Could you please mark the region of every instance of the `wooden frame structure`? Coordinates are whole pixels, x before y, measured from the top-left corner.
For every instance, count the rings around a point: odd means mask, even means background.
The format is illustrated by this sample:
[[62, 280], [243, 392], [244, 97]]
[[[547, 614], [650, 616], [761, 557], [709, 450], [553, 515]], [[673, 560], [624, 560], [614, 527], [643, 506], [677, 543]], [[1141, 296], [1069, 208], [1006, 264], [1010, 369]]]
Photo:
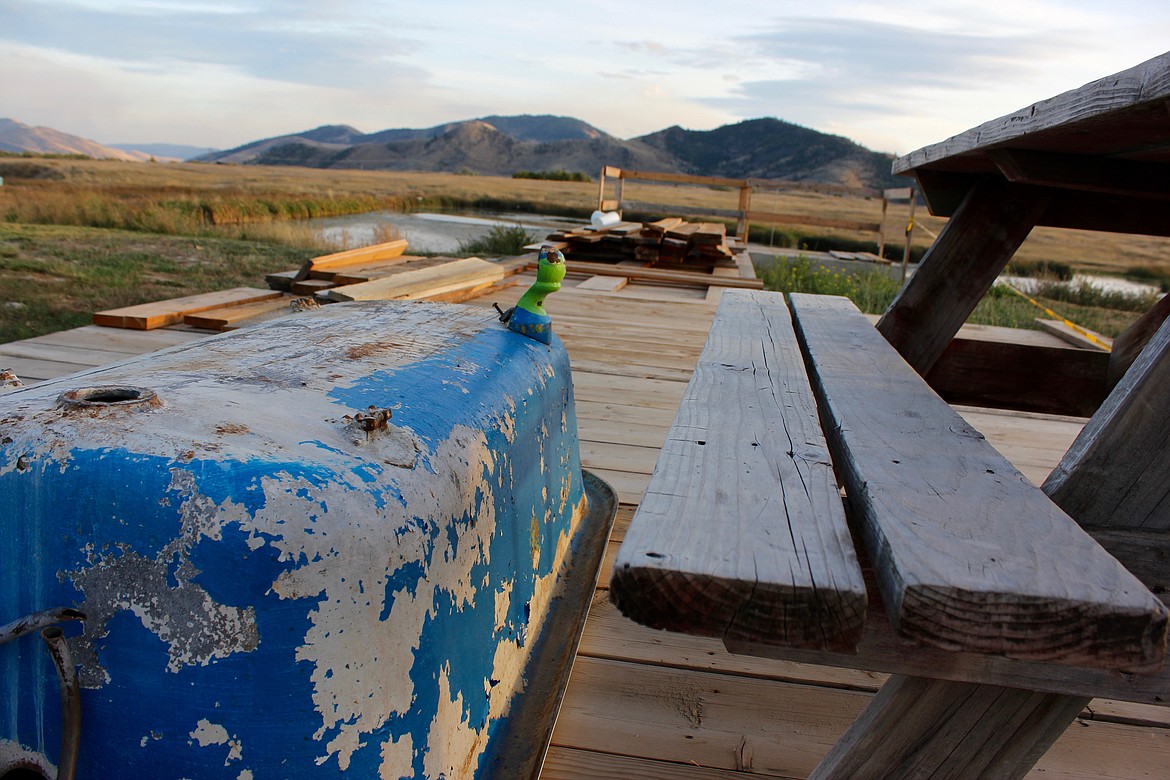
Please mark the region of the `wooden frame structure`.
[[[793, 224], [877, 233], [879, 237], [877, 243], [884, 248], [884, 224], [888, 201], [905, 197], [902, 190], [883, 191], [826, 184], [812, 184], [777, 180], [718, 177], [621, 169], [613, 166], [603, 166], [599, 175], [598, 211], [621, 211], [624, 203], [624, 182], [630, 180], [675, 184], [733, 188], [738, 190], [738, 206], [736, 210], [704, 209], [700, 211], [681, 211], [681, 213], [737, 218], [735, 238], [746, 243], [751, 221]], [[752, 210], [752, 193], [761, 191], [798, 191], [882, 198], [882, 220], [878, 222], [844, 220]], [[610, 180], [615, 181], [613, 197], [606, 198], [606, 188]], [[644, 209], [658, 204], [638, 204]], [[680, 212], [679, 208], [671, 206], [671, 212]], [[909, 245], [909, 232], [907, 238], [907, 252]]]

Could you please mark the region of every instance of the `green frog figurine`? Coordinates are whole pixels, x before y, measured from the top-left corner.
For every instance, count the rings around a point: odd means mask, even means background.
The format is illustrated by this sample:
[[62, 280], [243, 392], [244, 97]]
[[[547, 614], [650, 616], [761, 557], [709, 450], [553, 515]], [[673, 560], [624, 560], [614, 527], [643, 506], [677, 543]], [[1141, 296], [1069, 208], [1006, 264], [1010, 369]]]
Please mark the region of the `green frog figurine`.
[[[520, 299], [516, 306], [501, 313], [500, 319], [511, 330], [546, 344], [551, 343], [553, 333], [550, 316], [546, 312], [543, 305], [546, 296], [559, 290], [566, 271], [565, 259], [562, 253], [554, 247], [546, 245], [540, 249], [537, 271], [537, 280]], [[550, 259], [550, 249], [553, 255]]]

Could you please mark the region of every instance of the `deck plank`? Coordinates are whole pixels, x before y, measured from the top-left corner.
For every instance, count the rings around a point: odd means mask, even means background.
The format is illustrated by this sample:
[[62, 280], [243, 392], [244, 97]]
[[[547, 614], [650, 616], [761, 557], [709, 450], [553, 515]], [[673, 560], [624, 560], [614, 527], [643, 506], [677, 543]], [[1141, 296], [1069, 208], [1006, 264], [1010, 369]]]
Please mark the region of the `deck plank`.
[[610, 591], [622, 612], [644, 625], [712, 636], [806, 647], [850, 650], [861, 637], [866, 607], [866, 594], [809, 381], [782, 294], [734, 290], [725, 295], [656, 466], [649, 487], [627, 534]]

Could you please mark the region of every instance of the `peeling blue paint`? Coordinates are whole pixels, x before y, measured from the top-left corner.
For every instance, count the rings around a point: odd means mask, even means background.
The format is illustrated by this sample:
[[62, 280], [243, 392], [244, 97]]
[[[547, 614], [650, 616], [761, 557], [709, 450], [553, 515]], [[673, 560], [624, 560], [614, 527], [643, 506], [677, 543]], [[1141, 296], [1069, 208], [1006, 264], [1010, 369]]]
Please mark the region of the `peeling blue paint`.
[[[0, 503], [18, 510], [0, 520], [0, 548], [16, 552], [23, 564], [0, 573], [0, 623], [49, 606], [70, 605], [91, 612], [83, 639], [75, 626], [65, 628], [84, 667], [82, 776], [170, 776], [177, 765], [188, 778], [236, 778], [246, 768], [254, 778], [375, 777], [392, 766], [411, 777], [453, 777], [489, 761], [503, 703], [524, 681], [502, 678], [494, 666], [497, 653], [522, 653], [539, 630], [532, 607], [559, 569], [558, 546], [570, 535], [583, 498], [568, 361], [559, 339], [546, 346], [496, 326], [477, 329], [461, 321], [461, 337], [420, 359], [372, 361], [359, 372], [339, 361], [345, 380], [324, 388], [301, 376], [275, 348], [303, 324], [278, 325], [267, 339], [261, 329], [124, 365], [86, 382], [149, 384], [167, 401], [163, 409], [118, 419], [68, 418], [53, 406], [58, 387], [30, 388], [0, 398], [0, 485]], [[55, 759], [59, 735], [55, 675], [31, 640], [0, 646], [0, 680], [6, 689], [0, 716], [0, 736]], [[258, 409], [238, 411], [216, 395], [293, 372], [308, 401], [287, 424], [320, 431], [286, 441], [254, 425], [278, 387], [252, 397]], [[338, 419], [372, 405], [394, 408], [393, 425], [418, 439], [417, 465], [397, 466], [376, 438], [348, 445]], [[266, 344], [265, 363], [206, 375], [209, 354], [248, 353], [248, 344]], [[334, 331], [308, 321], [302, 326], [322, 342], [365, 335], [370, 323], [338, 317]], [[395, 621], [407, 605], [426, 610], [418, 630], [403, 633]], [[386, 680], [397, 669], [410, 685], [409, 697], [399, 710]], [[442, 754], [455, 726], [466, 731], [467, 754]], [[248, 435], [199, 436], [197, 431], [229, 423]], [[440, 505], [438, 497], [466, 494], [471, 506]], [[439, 307], [418, 307], [416, 311], [443, 322]], [[461, 572], [454, 581], [435, 580], [439, 571]], [[328, 373], [326, 358], [316, 356], [313, 368]], [[459, 716], [455, 724], [440, 721], [449, 710]], [[397, 321], [387, 314], [382, 333]]]

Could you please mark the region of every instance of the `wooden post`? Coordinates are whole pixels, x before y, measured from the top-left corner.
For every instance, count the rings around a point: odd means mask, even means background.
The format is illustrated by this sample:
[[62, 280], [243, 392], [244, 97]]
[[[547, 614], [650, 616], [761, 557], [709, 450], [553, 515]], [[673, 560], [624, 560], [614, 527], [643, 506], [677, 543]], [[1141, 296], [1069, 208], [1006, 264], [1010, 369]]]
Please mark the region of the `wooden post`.
[[609, 166], [603, 165], [599, 173], [599, 190], [597, 210], [603, 210], [603, 206], [605, 198], [606, 173]]
[[1170, 381], [1170, 320], [1166, 320], [1083, 430], [1044, 485], [1045, 491], [1074, 518], [1089, 528], [1112, 527], [1165, 531], [1170, 528], [1170, 409], [1170, 395], [1166, 389]]
[[877, 328], [919, 374], [925, 375], [930, 369], [1044, 212], [1050, 197], [1043, 191], [1023, 185], [1011, 184], [998, 177], [990, 177], [980, 181], [968, 192], [952, 218], [928, 251], [918, 269], [880, 320]]
[[616, 205], [613, 211], [617, 212], [620, 218], [622, 210], [622, 206], [624, 183], [624, 177], [619, 176], [616, 183], [615, 192], [615, 197]]
[[810, 780], [859, 780], [897, 777], [1010, 780], [1023, 777], [1091, 700], [1087, 697], [1049, 695], [1024, 690], [894, 675], [883, 686], [875, 698], [810, 776]]
[[746, 184], [740, 187], [738, 204], [739, 210], [739, 217], [736, 230], [736, 238], [746, 243], [749, 239], [749, 216], [752, 188], [750, 185]]
[[889, 202], [887, 194], [883, 191], [881, 220], [879, 230], [879, 249], [878, 256], [884, 258], [885, 238], [885, 227]]
[[915, 188], [911, 188], [910, 194], [908, 222], [905, 231], [905, 241], [901, 273], [901, 283], [905, 285], [908, 268], [908, 264], [911, 248], [913, 232], [915, 224], [914, 221], [917, 197], [917, 192]]

